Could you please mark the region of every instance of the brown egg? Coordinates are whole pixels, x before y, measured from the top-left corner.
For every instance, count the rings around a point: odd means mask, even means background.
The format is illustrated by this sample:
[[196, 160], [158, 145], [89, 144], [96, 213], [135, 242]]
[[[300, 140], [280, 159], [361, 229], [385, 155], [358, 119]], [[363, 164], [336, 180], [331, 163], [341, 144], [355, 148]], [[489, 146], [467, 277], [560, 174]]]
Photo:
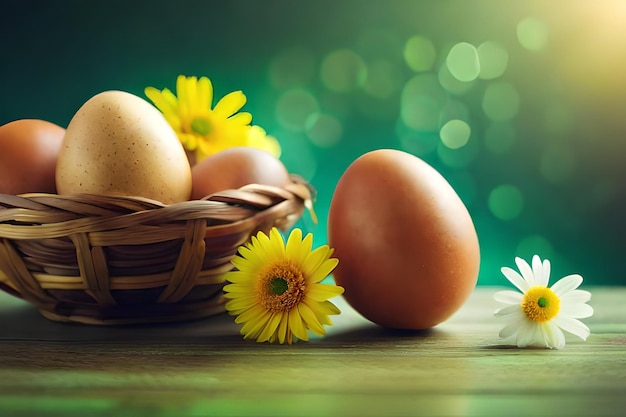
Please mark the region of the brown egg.
[[219, 152], [208, 157], [192, 167], [192, 199], [200, 199], [216, 192], [231, 189], [236, 189], [248, 184], [259, 184], [280, 187], [287, 185], [290, 181], [289, 173], [281, 161], [269, 153], [260, 149], [249, 147], [234, 147]]
[[397, 150], [376, 150], [363, 155], [351, 164], [339, 180], [332, 198], [328, 220], [328, 233], [329, 245], [334, 248], [339, 263], [334, 272], [335, 281], [346, 289], [344, 295], [348, 303], [364, 317], [384, 327], [402, 329], [427, 329], [444, 321], [461, 307], [474, 289], [477, 281], [480, 259], [478, 239], [470, 214], [455, 191], [439, 172], [417, 157]]
[[55, 170], [58, 156], [66, 129], [45, 120], [33, 119], [19, 119], [0, 126], [0, 193], [14, 195], [34, 192], [51, 193], [56, 193], [55, 180]]

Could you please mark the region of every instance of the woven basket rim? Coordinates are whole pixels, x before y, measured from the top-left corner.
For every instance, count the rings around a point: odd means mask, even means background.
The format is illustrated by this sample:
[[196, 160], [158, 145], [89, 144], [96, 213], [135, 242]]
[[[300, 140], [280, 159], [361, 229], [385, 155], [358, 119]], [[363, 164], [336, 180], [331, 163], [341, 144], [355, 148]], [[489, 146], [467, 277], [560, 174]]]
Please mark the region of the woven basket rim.
[[[75, 321], [85, 323], [112, 324], [183, 320], [223, 311], [223, 299], [217, 297], [223, 285], [223, 274], [232, 268], [230, 261], [237, 251], [254, 233], [276, 227], [285, 230], [295, 224], [315, 196], [315, 189], [299, 177], [292, 176], [293, 181], [284, 187], [253, 184], [212, 194], [201, 199], [168, 204], [138, 196], [80, 194], [66, 195], [35, 193], [16, 195], [0, 194], [0, 289], [23, 298], [39, 309], [44, 316], [59, 321]], [[129, 306], [127, 298], [137, 296], [138, 302]], [[189, 305], [202, 306], [196, 313]]]

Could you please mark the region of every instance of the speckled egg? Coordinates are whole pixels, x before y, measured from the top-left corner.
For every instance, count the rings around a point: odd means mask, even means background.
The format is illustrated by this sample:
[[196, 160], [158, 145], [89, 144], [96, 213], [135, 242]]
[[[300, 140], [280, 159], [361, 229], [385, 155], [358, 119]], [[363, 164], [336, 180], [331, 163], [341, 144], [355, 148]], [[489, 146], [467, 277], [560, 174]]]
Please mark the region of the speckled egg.
[[138, 196], [149, 198], [168, 204], [189, 200], [191, 193], [191, 168], [184, 150], [174, 131], [159, 111], [145, 100], [128, 92], [112, 90], [97, 94], [81, 106], [69, 123], [58, 158], [56, 169], [56, 186], [59, 194], [87, 193]]

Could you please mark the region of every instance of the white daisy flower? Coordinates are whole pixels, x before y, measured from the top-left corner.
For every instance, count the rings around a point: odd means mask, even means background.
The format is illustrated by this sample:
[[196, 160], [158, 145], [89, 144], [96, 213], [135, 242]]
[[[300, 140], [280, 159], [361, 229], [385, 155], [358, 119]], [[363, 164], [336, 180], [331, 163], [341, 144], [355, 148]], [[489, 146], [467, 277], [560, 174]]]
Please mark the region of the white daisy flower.
[[518, 257], [515, 261], [521, 274], [507, 266], [501, 269], [503, 274], [521, 293], [509, 290], [500, 291], [494, 294], [495, 300], [508, 305], [496, 311], [495, 316], [505, 318], [509, 323], [499, 332], [502, 339], [512, 339], [518, 347], [539, 346], [555, 349], [563, 348], [566, 342], [562, 329], [586, 341], [590, 333], [589, 328], [578, 319], [593, 316], [593, 308], [587, 304], [591, 297], [591, 292], [577, 289], [583, 281], [582, 276], [575, 274], [569, 275], [559, 280], [549, 288], [550, 264], [549, 260], [541, 260], [536, 254], [532, 259], [532, 267], [524, 260]]

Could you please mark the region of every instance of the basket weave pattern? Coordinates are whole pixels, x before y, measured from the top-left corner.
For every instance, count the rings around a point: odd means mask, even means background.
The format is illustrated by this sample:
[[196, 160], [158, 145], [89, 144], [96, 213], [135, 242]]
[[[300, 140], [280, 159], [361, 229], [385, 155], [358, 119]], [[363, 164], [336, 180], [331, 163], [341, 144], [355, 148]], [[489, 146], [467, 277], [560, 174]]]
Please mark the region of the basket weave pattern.
[[53, 320], [100, 324], [123, 324], [176, 321], [205, 317], [224, 311], [223, 274], [232, 269], [231, 261], [239, 246], [247, 242], [252, 234], [260, 230], [267, 232], [274, 226], [284, 230], [292, 226], [302, 215], [306, 202], [312, 198], [312, 190], [304, 181], [294, 178], [294, 182], [283, 188], [250, 184], [236, 190], [227, 190], [202, 199], [168, 205], [138, 197], [86, 195], [31, 194], [19, 196], [0, 194], [0, 288], [30, 302], [45, 316]]

